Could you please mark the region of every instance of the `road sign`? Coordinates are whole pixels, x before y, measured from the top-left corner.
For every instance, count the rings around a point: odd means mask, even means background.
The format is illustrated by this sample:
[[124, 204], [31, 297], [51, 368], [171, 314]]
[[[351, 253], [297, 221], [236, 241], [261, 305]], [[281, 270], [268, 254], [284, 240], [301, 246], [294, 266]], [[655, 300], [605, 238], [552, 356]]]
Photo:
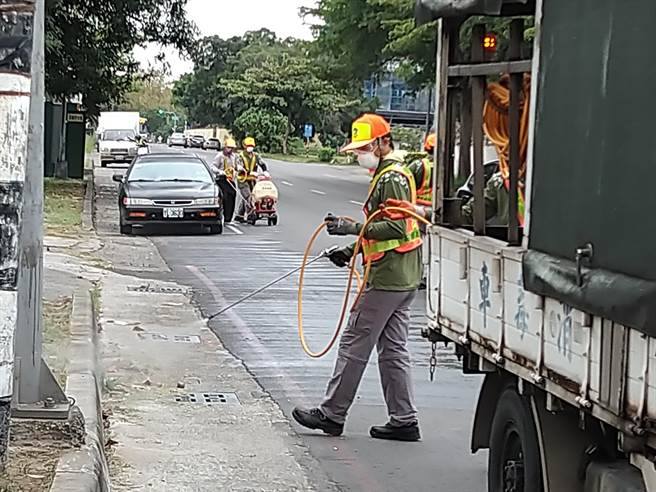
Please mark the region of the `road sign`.
[[304, 138], [305, 138], [309, 139], [314, 137], [315, 133], [315, 128], [313, 124], [305, 124], [304, 127], [303, 134]]

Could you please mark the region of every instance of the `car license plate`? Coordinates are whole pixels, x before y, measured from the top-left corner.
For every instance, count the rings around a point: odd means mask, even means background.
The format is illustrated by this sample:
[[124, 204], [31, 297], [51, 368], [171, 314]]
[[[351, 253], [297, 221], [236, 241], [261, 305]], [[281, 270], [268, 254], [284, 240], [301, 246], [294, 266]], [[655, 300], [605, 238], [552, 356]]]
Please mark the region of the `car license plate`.
[[176, 219], [183, 218], [184, 216], [184, 209], [182, 208], [164, 208], [163, 211], [163, 217], [165, 218]]

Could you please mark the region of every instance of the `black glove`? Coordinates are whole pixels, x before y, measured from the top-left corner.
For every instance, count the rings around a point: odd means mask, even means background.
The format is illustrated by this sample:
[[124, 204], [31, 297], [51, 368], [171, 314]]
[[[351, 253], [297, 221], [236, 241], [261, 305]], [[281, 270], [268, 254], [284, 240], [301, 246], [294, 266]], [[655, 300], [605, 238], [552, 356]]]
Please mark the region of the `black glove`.
[[327, 224], [327, 231], [329, 235], [339, 236], [354, 235], [358, 235], [362, 226], [343, 217], [339, 217], [328, 214], [324, 220]]
[[338, 267], [341, 268], [348, 266], [351, 259], [351, 255], [350, 251], [345, 248], [341, 248], [334, 251], [328, 255], [329, 260]]

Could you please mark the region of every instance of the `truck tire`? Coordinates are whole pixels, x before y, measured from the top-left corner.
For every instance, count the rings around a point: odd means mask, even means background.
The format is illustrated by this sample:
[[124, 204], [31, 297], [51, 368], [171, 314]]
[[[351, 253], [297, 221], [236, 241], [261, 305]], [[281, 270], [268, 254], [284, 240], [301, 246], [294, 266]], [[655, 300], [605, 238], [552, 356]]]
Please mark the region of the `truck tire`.
[[488, 492], [543, 492], [540, 455], [535, 424], [527, 401], [516, 392], [514, 388], [506, 388], [502, 393], [498, 401], [491, 429], [488, 468]]
[[131, 235], [133, 231], [132, 230], [132, 226], [128, 224], [121, 223], [119, 224], [120, 234], [125, 235]]

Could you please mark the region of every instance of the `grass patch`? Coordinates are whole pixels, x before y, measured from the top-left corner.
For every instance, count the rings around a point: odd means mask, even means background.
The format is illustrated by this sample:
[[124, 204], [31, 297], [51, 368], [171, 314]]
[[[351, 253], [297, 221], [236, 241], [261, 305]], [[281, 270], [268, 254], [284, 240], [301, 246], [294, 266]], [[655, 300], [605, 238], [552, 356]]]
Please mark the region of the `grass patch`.
[[298, 155], [288, 154], [273, 153], [271, 154], [265, 154], [263, 158], [266, 158], [288, 162], [301, 163], [315, 163], [339, 165], [351, 165], [348, 156], [336, 155], [332, 163], [328, 163], [322, 162], [317, 154]]
[[80, 181], [46, 178], [44, 190], [44, 218], [45, 230], [47, 234], [73, 234], [78, 233], [81, 225], [85, 191], [85, 184]]
[[88, 154], [95, 152], [96, 141], [96, 137], [94, 133], [92, 136], [87, 134], [85, 140], [85, 153]]
[[43, 349], [47, 362], [60, 384], [65, 387], [67, 375], [68, 363], [68, 349], [70, 338], [70, 324], [71, 320], [73, 299], [70, 297], [61, 297], [52, 301], [44, 301], [43, 306]]

